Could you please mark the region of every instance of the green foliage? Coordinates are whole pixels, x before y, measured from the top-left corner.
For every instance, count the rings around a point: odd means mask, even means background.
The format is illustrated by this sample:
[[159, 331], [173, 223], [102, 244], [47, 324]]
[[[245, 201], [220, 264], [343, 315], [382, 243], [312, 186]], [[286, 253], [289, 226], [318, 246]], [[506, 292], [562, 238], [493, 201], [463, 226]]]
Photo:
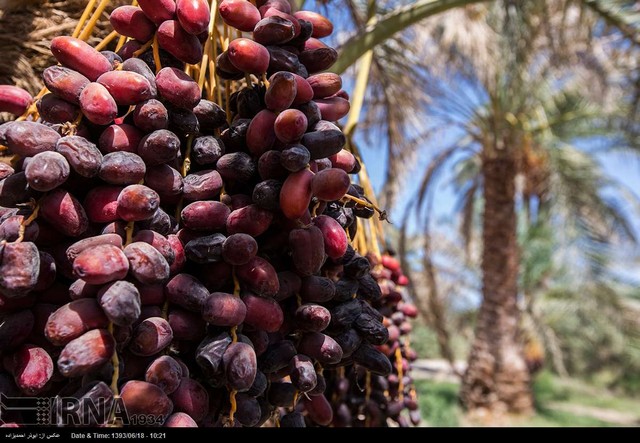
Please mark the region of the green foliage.
[[521, 236], [520, 244], [522, 245], [521, 254], [522, 267], [521, 272], [521, 286], [524, 292], [528, 294], [537, 289], [545, 280], [553, 270], [552, 256], [555, 244], [551, 227], [546, 223], [542, 222], [538, 222], [527, 226], [526, 230]]
[[417, 352], [419, 358], [434, 358], [438, 357], [440, 352], [438, 346], [436, 333], [432, 329], [427, 327], [420, 321], [415, 321], [413, 324], [411, 344], [412, 348]]
[[457, 427], [459, 424], [459, 419], [461, 412], [458, 403], [458, 395], [459, 385], [451, 383], [440, 383], [427, 380], [418, 380], [415, 382], [418, 393], [421, 411], [426, 426], [445, 427]]
[[570, 396], [569, 388], [558, 385], [554, 375], [548, 371], [543, 371], [535, 377], [533, 388], [534, 395], [536, 402], [536, 406], [538, 409], [543, 408], [545, 404], [556, 401], [567, 401]]
[[640, 373], [636, 363], [635, 367], [630, 368], [630, 370], [626, 370], [610, 385], [613, 387], [621, 390], [626, 393], [630, 393], [636, 395], [640, 395]]
[[[602, 411], [606, 412], [603, 416], [621, 414], [626, 422], [627, 416], [637, 416], [640, 412], [640, 403], [634, 398], [614, 394], [602, 387], [598, 388], [592, 385], [586, 385], [580, 381], [558, 378], [548, 371], [544, 371], [536, 377], [533, 387], [535, 393], [537, 414], [530, 422], [530, 426], [612, 426], [622, 424], [585, 414], [591, 410], [597, 413]], [[571, 410], [584, 411], [580, 414], [571, 412]]]
[[359, 33], [355, 35], [340, 48], [340, 56], [331, 71], [338, 73], [342, 73], [349, 67], [355, 64], [358, 59], [368, 51], [383, 43], [395, 34], [406, 30], [412, 25], [428, 17], [453, 8], [481, 2], [486, 0], [419, 0], [410, 5], [399, 7], [368, 26], [364, 33]]
[[[640, 45], [640, 13], [637, 8], [637, 2], [626, 0], [582, 0], [585, 5], [593, 10], [609, 24], [616, 27], [628, 37], [630, 41]], [[634, 9], [634, 2], [636, 7]]]
[[575, 414], [570, 412], [555, 409], [543, 408], [538, 410], [538, 414], [525, 425], [535, 427], [608, 427], [613, 426], [613, 424], [593, 417]]
[[569, 373], [576, 374], [593, 381], [603, 378], [610, 387], [624, 391], [639, 394], [640, 382], [640, 326], [637, 321], [638, 312], [637, 307], [629, 303], [624, 286], [610, 282], [587, 283], [571, 286], [557, 286], [544, 295], [539, 302], [544, 322], [554, 330], [559, 340], [565, 364]]
[[[417, 353], [419, 358], [441, 358], [441, 351], [438, 344], [436, 332], [430, 327], [424, 324], [423, 320], [417, 320], [412, 323], [413, 327], [411, 335], [411, 346]], [[463, 336], [458, 329], [461, 322], [467, 324], [475, 322], [473, 315], [464, 320], [460, 320], [465, 314], [459, 315], [455, 314], [456, 322], [450, 321], [448, 325], [448, 330], [452, 331], [451, 342], [453, 353], [456, 359], [465, 359], [468, 352], [469, 344], [468, 337]]]

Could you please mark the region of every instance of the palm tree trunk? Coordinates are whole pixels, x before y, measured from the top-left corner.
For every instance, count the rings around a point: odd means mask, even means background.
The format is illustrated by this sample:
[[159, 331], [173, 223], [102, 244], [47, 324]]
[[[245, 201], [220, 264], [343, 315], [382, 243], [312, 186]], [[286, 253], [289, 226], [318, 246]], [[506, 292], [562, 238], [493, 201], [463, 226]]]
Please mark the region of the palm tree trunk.
[[517, 307], [519, 256], [516, 234], [515, 189], [516, 164], [512, 154], [506, 149], [484, 149], [482, 171], [484, 184], [483, 245], [482, 270], [483, 276], [483, 300], [478, 315], [474, 341], [469, 358], [468, 367], [464, 375], [460, 398], [468, 410], [484, 408], [491, 410], [523, 413], [531, 410], [533, 402], [530, 386], [530, 376], [523, 356], [522, 345], [518, 340], [519, 311]]

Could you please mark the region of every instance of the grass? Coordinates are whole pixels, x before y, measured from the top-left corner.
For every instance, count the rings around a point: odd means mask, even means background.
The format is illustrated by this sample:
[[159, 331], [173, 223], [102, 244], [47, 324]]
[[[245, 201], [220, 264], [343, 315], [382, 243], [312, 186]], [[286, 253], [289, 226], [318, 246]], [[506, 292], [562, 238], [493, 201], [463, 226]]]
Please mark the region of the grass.
[[588, 416], [580, 415], [565, 411], [544, 408], [538, 410], [536, 415], [530, 419], [522, 423], [522, 426], [543, 427], [607, 427], [614, 426], [615, 424]]
[[[412, 322], [413, 329], [411, 339], [412, 347], [417, 353], [420, 358], [429, 358], [432, 356], [440, 355], [440, 349], [438, 343], [437, 336], [433, 329], [426, 326], [422, 320], [419, 319]], [[459, 334], [452, 334], [450, 342], [454, 355], [457, 359], [465, 359], [469, 351], [469, 340]]]
[[429, 425], [443, 427], [458, 427], [461, 411], [457, 402], [459, 385], [452, 383], [444, 383], [427, 380], [417, 380], [415, 382], [419, 397], [418, 396], [423, 419]]
[[[518, 426], [566, 427], [570, 426], [601, 427], [627, 425], [640, 425], [640, 402], [637, 398], [615, 395], [609, 391], [589, 385], [577, 380], [564, 380], [544, 371], [536, 379], [534, 386], [534, 393], [536, 401], [536, 415], [527, 419], [516, 419], [510, 425]], [[458, 384], [452, 383], [437, 382], [430, 380], [415, 380], [425, 426], [456, 427], [465, 423], [464, 414], [458, 403]]]

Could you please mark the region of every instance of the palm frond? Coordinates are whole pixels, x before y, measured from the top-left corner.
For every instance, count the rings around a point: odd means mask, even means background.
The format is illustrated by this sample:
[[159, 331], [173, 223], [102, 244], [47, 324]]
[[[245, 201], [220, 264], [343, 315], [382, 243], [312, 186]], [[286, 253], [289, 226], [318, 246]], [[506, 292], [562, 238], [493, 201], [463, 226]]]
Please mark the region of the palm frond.
[[475, 210], [479, 192], [481, 188], [481, 183], [480, 176], [476, 176], [471, 182], [466, 191], [461, 196], [458, 207], [461, 213], [461, 220], [459, 232], [463, 240], [465, 255], [468, 259], [470, 255], [470, 248], [473, 237], [474, 219], [477, 214]]
[[549, 211], [556, 215], [557, 223], [562, 223], [565, 239], [561, 240], [568, 244], [575, 242], [581, 253], [587, 259], [589, 267], [604, 273], [611, 252], [612, 242], [619, 240], [636, 241], [635, 234], [627, 214], [622, 208], [619, 201], [603, 194], [609, 184], [609, 180], [603, 176], [599, 166], [594, 159], [584, 152], [570, 145], [562, 144], [549, 151], [549, 157], [551, 174], [549, 200], [544, 203]]
[[427, 167], [423, 176], [417, 192], [417, 202], [416, 209], [419, 213], [423, 208], [429, 192], [433, 189], [432, 183], [447, 162], [456, 154], [463, 150], [457, 142], [453, 144], [436, 155]]
[[551, 226], [545, 218], [539, 218], [537, 222], [527, 225], [525, 231], [521, 237], [521, 258], [522, 262], [521, 275], [523, 292], [528, 293], [533, 293], [539, 290], [545, 284], [545, 279], [551, 275], [554, 269], [554, 266], [552, 258], [555, 247], [557, 243]]
[[342, 73], [366, 52], [376, 47], [397, 33], [430, 16], [458, 7], [488, 0], [419, 0], [407, 5], [400, 6], [365, 28], [364, 32], [359, 32], [348, 40], [345, 44], [340, 47], [340, 56], [331, 71], [338, 73]]
[[636, 2], [625, 0], [582, 0], [583, 4], [594, 12], [609, 24], [617, 28], [631, 41], [640, 46], [640, 8]]

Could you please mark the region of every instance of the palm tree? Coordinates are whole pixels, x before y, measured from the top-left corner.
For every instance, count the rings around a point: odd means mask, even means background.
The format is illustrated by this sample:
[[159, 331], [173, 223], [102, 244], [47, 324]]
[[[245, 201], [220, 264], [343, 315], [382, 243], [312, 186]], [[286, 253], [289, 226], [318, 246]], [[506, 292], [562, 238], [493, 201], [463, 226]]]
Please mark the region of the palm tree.
[[[467, 120], [467, 135], [477, 148], [471, 155], [475, 158], [461, 170], [466, 178], [462, 194], [464, 237], [470, 238], [473, 199], [481, 194], [484, 207], [482, 225], [482, 245], [483, 302], [478, 315], [476, 334], [460, 397], [469, 408], [490, 407], [502, 404], [510, 411], [526, 411], [532, 406], [528, 387], [529, 375], [523, 359], [519, 331], [518, 282], [520, 258], [517, 237], [516, 201], [520, 201], [529, 215], [532, 202], [537, 206], [537, 216], [542, 219], [560, 216], [567, 227], [572, 227], [586, 238], [597, 242], [589, 246], [598, 246], [615, 232], [633, 239], [631, 231], [615, 203], [604, 198], [601, 190], [607, 184], [591, 158], [570, 144], [577, 139], [607, 133], [603, 123], [604, 115], [618, 116], [602, 102], [598, 108], [576, 93], [581, 79], [559, 83], [560, 74], [568, 75], [551, 65], [544, 66], [538, 55], [534, 68], [521, 54], [514, 65], [508, 54], [502, 54], [498, 65], [487, 79], [498, 78], [493, 84], [480, 78], [476, 83], [484, 86], [488, 101], [480, 107], [468, 106], [465, 113], [474, 117]], [[430, 177], [426, 177], [422, 190], [427, 193]], [[529, 85], [525, 89], [521, 82], [525, 77]], [[439, 166], [446, 162], [438, 158]], [[517, 186], [519, 176], [522, 184]]]
[[[395, 32], [420, 20], [410, 6], [402, 7], [373, 22], [370, 14], [364, 14], [361, 2], [348, 2], [355, 23], [360, 26], [359, 34], [346, 43], [337, 70], [342, 70], [367, 51], [371, 56], [371, 92], [360, 128], [377, 127], [386, 132], [389, 160], [386, 195], [392, 198], [402, 162], [416, 154], [415, 146], [436, 132], [434, 126], [454, 127], [462, 135], [458, 143], [445, 151], [438, 162], [444, 163], [463, 149], [477, 157], [478, 174], [465, 194], [468, 200], [481, 192], [483, 197], [482, 265], [483, 301], [478, 317], [476, 335], [460, 396], [468, 408], [503, 406], [510, 411], [528, 411], [532, 405], [528, 374], [518, 336], [520, 311], [518, 305], [519, 249], [517, 239], [516, 199], [521, 193], [517, 192], [516, 179], [528, 168], [534, 166], [541, 171], [551, 171], [552, 160], [563, 161], [563, 143], [573, 142], [570, 134], [561, 132], [576, 122], [603, 123], [602, 115], [557, 113], [559, 120], [550, 119], [547, 111], [568, 103], [571, 98], [564, 93], [565, 85], [589, 79], [596, 85], [607, 84], [597, 80], [595, 73], [602, 74], [600, 80], [610, 80], [608, 72], [629, 66], [618, 66], [598, 56], [604, 45], [599, 37], [613, 38], [621, 34], [606, 31], [592, 32], [599, 16], [629, 32], [634, 22], [620, 10], [612, 9], [613, 1], [586, 1], [579, 2], [501, 2], [458, 9], [418, 25], [422, 42], [409, 31], [389, 39]], [[620, 220], [604, 200], [591, 208], [592, 199], [579, 209], [603, 221]], [[456, 6], [477, 2], [415, 2], [416, 8], [446, 9], [445, 3]], [[455, 92], [445, 78], [453, 78], [463, 86]], [[593, 87], [588, 92], [601, 95], [610, 89]], [[610, 47], [622, 52], [623, 45], [615, 43]], [[617, 2], [621, 7], [632, 8], [630, 2]], [[383, 11], [388, 2], [377, 2]], [[424, 130], [427, 115], [432, 123]], [[427, 178], [422, 189], [431, 189]], [[544, 178], [544, 174], [536, 179], [551, 185]], [[581, 13], [593, 10], [601, 15]], [[614, 62], [627, 59], [616, 56]], [[597, 192], [589, 197], [602, 197]], [[572, 70], [566, 70], [569, 60]]]

